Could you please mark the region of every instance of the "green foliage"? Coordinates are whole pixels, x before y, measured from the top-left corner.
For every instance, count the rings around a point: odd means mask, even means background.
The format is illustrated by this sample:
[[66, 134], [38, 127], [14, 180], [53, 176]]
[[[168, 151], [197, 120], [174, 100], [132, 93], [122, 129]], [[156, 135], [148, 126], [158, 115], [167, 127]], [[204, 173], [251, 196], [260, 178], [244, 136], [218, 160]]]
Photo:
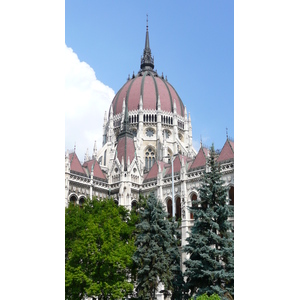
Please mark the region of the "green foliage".
[[180, 256], [175, 235], [176, 227], [167, 220], [167, 214], [163, 207], [161, 202], [157, 200], [153, 193], [148, 198], [146, 204], [139, 209], [140, 218], [140, 222], [137, 226], [138, 232], [135, 245], [138, 247], [134, 254], [133, 259], [138, 268], [137, 273], [137, 283], [136, 288], [138, 299], [147, 299], [151, 300], [155, 299], [155, 293], [157, 290], [159, 282], [163, 282], [165, 290], [173, 290], [174, 283], [178, 282], [178, 290], [182, 284], [180, 277], [181, 273], [179, 265], [180, 261]]
[[[220, 300], [220, 297], [216, 294], [212, 294], [214, 295], [208, 296], [206, 293], [202, 295], [195, 298], [193, 299], [198, 300]], [[192, 298], [190, 299], [192, 300]]]
[[184, 276], [188, 279], [185, 286], [190, 296], [195, 295], [201, 295], [205, 293], [211, 295], [215, 293], [221, 296], [221, 299], [225, 299], [225, 293], [228, 292], [233, 296], [233, 284], [234, 280], [233, 273], [233, 244], [234, 246], [232, 228], [228, 218], [232, 214], [230, 206], [226, 204], [227, 190], [221, 178], [219, 167], [216, 161], [216, 154], [212, 145], [209, 161], [210, 172], [205, 173], [199, 192], [200, 200], [197, 204], [202, 206], [190, 208], [194, 216], [194, 224], [191, 229], [191, 233], [187, 240], [188, 243], [183, 250], [191, 256], [185, 263], [186, 269]]
[[133, 292], [133, 284], [129, 282], [130, 269], [132, 266], [132, 256], [135, 250], [133, 234], [135, 227], [134, 220], [131, 219], [128, 211], [123, 206], [117, 206], [112, 199], [100, 201], [93, 199], [86, 202], [81, 209], [79, 206], [70, 206], [66, 208], [65, 217], [65, 293], [66, 299], [81, 299], [94, 296], [100, 299], [120, 299]]

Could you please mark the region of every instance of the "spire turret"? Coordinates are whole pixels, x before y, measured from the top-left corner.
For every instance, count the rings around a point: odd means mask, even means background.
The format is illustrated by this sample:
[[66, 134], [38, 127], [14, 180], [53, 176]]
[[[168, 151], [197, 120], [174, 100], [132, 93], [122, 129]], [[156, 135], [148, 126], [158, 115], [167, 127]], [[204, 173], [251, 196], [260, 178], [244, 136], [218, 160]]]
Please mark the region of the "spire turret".
[[147, 18], [146, 33], [145, 46], [142, 58], [141, 59], [141, 64], [140, 68], [143, 70], [153, 70], [154, 68], [154, 58], [155, 57], [151, 56], [151, 52], [149, 39], [148, 24], [148, 16], [147, 14]]

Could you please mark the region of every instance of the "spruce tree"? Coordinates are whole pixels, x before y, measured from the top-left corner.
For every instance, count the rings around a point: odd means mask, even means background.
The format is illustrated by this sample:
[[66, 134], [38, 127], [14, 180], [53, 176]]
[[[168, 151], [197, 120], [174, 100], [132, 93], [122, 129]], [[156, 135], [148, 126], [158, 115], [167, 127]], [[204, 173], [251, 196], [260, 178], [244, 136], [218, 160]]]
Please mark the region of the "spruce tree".
[[220, 295], [221, 299], [225, 299], [225, 293], [228, 292], [233, 296], [233, 275], [233, 232], [231, 224], [228, 220], [228, 217], [233, 215], [232, 208], [226, 203], [227, 193], [228, 192], [221, 177], [219, 166], [216, 160], [216, 154], [214, 149], [214, 145], [212, 145], [208, 162], [209, 172], [205, 172], [201, 186], [199, 190], [199, 196], [200, 200], [196, 201], [199, 207], [189, 207], [194, 216], [194, 223], [191, 229], [190, 235], [187, 239], [188, 243], [183, 250], [190, 256], [185, 262], [186, 268], [184, 275], [187, 278], [185, 288], [189, 295], [194, 297], [206, 293], [209, 295], [216, 294]]
[[180, 264], [181, 258], [180, 259], [181, 254], [179, 250], [179, 248], [181, 241], [181, 233], [179, 229], [178, 231], [178, 222], [177, 222], [173, 219], [169, 222], [171, 234], [170, 235], [170, 248], [168, 249], [168, 253], [170, 261], [171, 270], [173, 278], [172, 279], [172, 284], [171, 291], [172, 293], [171, 300], [180, 300], [183, 298], [184, 286], [184, 282], [183, 275], [182, 273]]
[[137, 226], [138, 234], [135, 244], [137, 249], [133, 257], [134, 262], [138, 266], [136, 288], [138, 299], [152, 300], [156, 299], [156, 292], [161, 292], [157, 289], [161, 281], [164, 285], [164, 289], [168, 290], [172, 289], [173, 269], [172, 261], [177, 259], [177, 257], [172, 246], [173, 241], [171, 227], [167, 218], [168, 215], [160, 201], [158, 201], [153, 192], [151, 193], [147, 200], [146, 206], [139, 210], [141, 221]]

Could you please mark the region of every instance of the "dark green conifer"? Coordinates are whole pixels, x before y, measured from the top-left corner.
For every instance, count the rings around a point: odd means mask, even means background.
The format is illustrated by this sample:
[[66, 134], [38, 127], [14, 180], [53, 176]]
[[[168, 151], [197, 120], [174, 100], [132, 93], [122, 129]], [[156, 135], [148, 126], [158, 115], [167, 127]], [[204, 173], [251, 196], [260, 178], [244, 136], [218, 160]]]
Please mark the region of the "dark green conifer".
[[198, 207], [191, 207], [190, 209], [194, 216], [194, 224], [191, 229], [191, 233], [187, 240], [188, 243], [183, 250], [189, 255], [189, 259], [185, 262], [186, 268], [184, 275], [187, 279], [185, 287], [190, 296], [197, 296], [206, 293], [209, 295], [216, 294], [220, 295], [221, 299], [225, 299], [225, 293], [228, 292], [233, 296], [233, 283], [234, 279], [233, 268], [233, 231], [231, 223], [228, 221], [228, 217], [233, 216], [232, 207], [227, 204], [227, 189], [224, 185], [216, 158], [216, 153], [212, 144], [208, 163], [209, 171], [204, 174], [202, 184], [199, 190], [200, 201], [197, 201]]
[[167, 219], [168, 214], [166, 212], [161, 202], [157, 200], [153, 192], [151, 193], [147, 200], [146, 206], [140, 209], [139, 212], [141, 219], [140, 223], [137, 225], [138, 233], [135, 245], [136, 245], [137, 249], [133, 257], [134, 262], [138, 266], [136, 291], [139, 299], [152, 300], [156, 299], [156, 292], [160, 292], [158, 289], [159, 283], [162, 282], [165, 290], [172, 290], [173, 270], [175, 262], [178, 260], [178, 255], [173, 247], [175, 243], [172, 234], [170, 223]]

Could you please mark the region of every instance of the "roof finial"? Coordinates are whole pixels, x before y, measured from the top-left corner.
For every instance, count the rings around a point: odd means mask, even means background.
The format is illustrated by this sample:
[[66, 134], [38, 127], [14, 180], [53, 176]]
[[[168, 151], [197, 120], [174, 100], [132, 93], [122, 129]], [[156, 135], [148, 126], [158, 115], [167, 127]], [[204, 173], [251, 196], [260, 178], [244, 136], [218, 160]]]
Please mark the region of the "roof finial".
[[148, 32], [148, 14], [146, 14], [146, 18], [147, 16], [146, 21], [146, 29]]
[[226, 137], [228, 140], [228, 128], [226, 126]]
[[148, 15], [147, 13], [146, 26], [146, 33], [145, 46], [141, 60], [141, 64], [140, 68], [143, 70], [153, 70], [154, 68], [154, 58], [151, 54], [150, 44], [149, 40], [148, 23]]

